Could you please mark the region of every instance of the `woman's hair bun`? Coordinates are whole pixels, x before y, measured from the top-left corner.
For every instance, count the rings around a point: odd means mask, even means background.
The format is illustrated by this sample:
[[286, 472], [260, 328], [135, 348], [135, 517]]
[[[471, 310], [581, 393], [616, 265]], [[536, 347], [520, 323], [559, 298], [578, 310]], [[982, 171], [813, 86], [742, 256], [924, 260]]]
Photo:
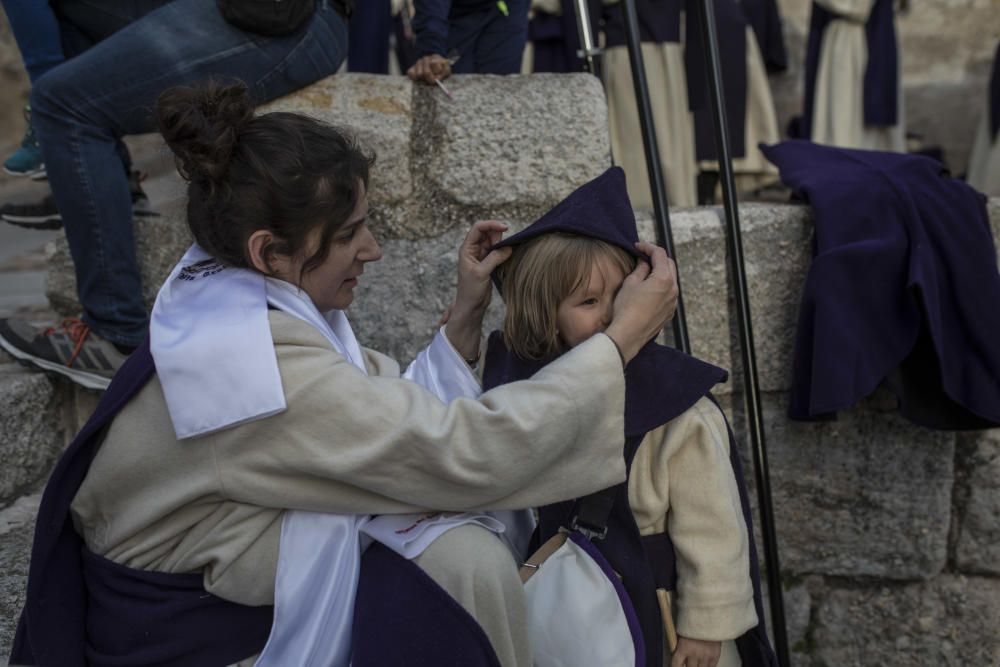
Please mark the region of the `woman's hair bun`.
[[179, 86], [168, 89], [159, 96], [156, 105], [156, 116], [159, 129], [165, 140], [177, 158], [182, 176], [191, 181], [207, 181], [213, 184], [221, 182], [227, 170], [241, 131], [253, 116], [253, 108], [246, 85], [242, 81], [228, 82], [210, 80], [195, 86]]

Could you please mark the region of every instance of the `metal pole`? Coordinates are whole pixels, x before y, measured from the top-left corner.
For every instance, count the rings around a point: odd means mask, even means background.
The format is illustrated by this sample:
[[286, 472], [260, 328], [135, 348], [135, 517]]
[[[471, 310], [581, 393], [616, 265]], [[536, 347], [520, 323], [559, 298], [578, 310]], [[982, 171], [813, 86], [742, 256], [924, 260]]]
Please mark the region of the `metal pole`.
[[[639, 108], [643, 142], [651, 191], [653, 195], [656, 233], [659, 244], [665, 248], [669, 256], [677, 262], [669, 220], [669, 214], [650, 103], [647, 81], [641, 52], [638, 21], [633, 0], [622, 0], [626, 29], [626, 36], [637, 103]], [[590, 23], [589, 12], [586, 0], [575, 0], [575, 8], [582, 49], [579, 54], [586, 58], [588, 70], [593, 74], [597, 74], [594, 59], [601, 51], [595, 47]], [[689, 355], [691, 350], [688, 335], [684, 305], [680, 293], [680, 278], [678, 274], [678, 289], [679, 293], [676, 311], [672, 324], [675, 345]]]
[[581, 49], [577, 54], [585, 59], [588, 71], [592, 74], [597, 75], [596, 59], [600, 54], [600, 50], [596, 45], [593, 35], [589, 14], [589, 9], [587, 4], [587, 0], [575, 0], [575, 6], [579, 37]]
[[[664, 247], [670, 257], [677, 261], [669, 220], [669, 213], [658, 147], [641, 47], [641, 40], [634, 0], [621, 0], [625, 29], [626, 43], [629, 55], [636, 100], [639, 112], [643, 143], [651, 192], [653, 196], [655, 227], [659, 243]], [[689, 355], [691, 351], [678, 267], [678, 296], [676, 312], [673, 322], [673, 333], [676, 347]]]
[[764, 546], [771, 616], [776, 654], [781, 667], [790, 665], [779, 561], [761, 405], [747, 285], [727, 125], [724, 111], [725, 107], [714, 13], [713, 0], [695, 0], [709, 68], [711, 98], [723, 195], [727, 234], [727, 248], [732, 264], [744, 375], [748, 425], [757, 486], [761, 527]]

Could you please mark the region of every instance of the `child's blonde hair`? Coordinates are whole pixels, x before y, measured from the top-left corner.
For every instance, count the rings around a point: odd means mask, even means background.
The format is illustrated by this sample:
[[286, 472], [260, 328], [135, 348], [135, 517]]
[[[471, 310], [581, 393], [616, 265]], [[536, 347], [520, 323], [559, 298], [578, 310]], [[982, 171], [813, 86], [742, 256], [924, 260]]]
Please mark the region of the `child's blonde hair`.
[[550, 233], [538, 237], [515, 248], [511, 257], [498, 268], [501, 292], [506, 308], [503, 329], [504, 340], [508, 348], [524, 359], [542, 360], [551, 358], [563, 352], [565, 347], [558, 334], [556, 321], [559, 304], [590, 278], [591, 268], [602, 255], [608, 258], [627, 275], [634, 269], [635, 259], [622, 248], [594, 238], [563, 233]]

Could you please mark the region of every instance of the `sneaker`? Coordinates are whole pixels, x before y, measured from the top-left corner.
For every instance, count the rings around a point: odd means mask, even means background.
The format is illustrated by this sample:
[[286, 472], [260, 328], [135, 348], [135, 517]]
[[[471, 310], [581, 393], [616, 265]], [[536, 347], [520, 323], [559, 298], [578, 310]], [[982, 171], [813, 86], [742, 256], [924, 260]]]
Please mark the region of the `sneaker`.
[[15, 204], [9, 203], [0, 207], [0, 217], [4, 221], [19, 226], [32, 229], [59, 229], [62, 225], [61, 216], [51, 195], [46, 195], [40, 202], [25, 204]]
[[8, 174], [16, 176], [28, 177], [38, 180], [44, 179], [46, 175], [41, 148], [30, 120], [30, 107], [25, 107], [25, 118], [28, 124], [27, 129], [19, 149], [6, 160], [3, 165], [3, 170]]
[[[11, 224], [32, 229], [59, 229], [62, 225], [61, 216], [51, 195], [46, 195], [40, 202], [25, 204], [6, 204], [0, 207], [0, 219]], [[148, 199], [140, 184], [145, 177], [141, 172], [133, 171], [129, 178], [129, 182], [134, 216], [143, 217], [159, 216], [159, 213], [152, 209]]]
[[0, 346], [19, 361], [68, 378], [86, 388], [104, 390], [110, 384], [110, 380], [128, 357], [112, 344], [93, 333], [87, 324], [77, 318], [66, 318], [59, 329], [51, 327], [39, 333], [23, 319], [0, 319]]
[[129, 177], [129, 183], [132, 200], [133, 215], [141, 217], [153, 217], [161, 215], [153, 209], [146, 194], [141, 186], [141, 182], [147, 178], [147, 173], [137, 170], [131, 170]]

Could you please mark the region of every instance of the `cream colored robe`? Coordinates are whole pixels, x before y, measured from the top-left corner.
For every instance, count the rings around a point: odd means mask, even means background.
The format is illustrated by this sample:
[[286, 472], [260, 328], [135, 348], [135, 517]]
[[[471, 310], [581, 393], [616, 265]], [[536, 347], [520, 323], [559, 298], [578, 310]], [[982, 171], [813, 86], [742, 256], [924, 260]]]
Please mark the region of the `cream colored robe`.
[[967, 182], [976, 189], [990, 196], [1000, 196], [1000, 134], [997, 139], [990, 140], [990, 129], [989, 110], [985, 107], [978, 127], [970, 159], [967, 178]]
[[901, 76], [899, 77], [898, 112], [898, 124], [889, 128], [865, 126], [863, 109], [864, 78], [868, 57], [865, 27], [875, 0], [816, 0], [817, 4], [843, 18], [832, 20], [823, 34], [817, 71], [811, 128], [811, 140], [822, 144], [852, 148], [901, 152], [905, 151], [905, 122]]
[[[696, 159], [693, 115], [689, 108], [683, 43], [642, 43], [642, 52], [649, 86], [652, 110], [668, 202], [673, 208], [697, 205], [696, 181], [699, 168], [718, 170], [715, 161], [699, 163]], [[630, 198], [635, 209], [652, 210], [653, 206], [627, 47], [620, 46], [605, 49], [605, 80], [609, 109], [609, 125], [614, 161], [625, 170]], [[740, 189], [752, 189], [776, 178], [777, 169], [769, 163], [757, 147], [759, 143], [776, 143], [780, 137], [774, 104], [764, 63], [753, 29], [747, 25], [746, 53], [747, 89], [745, 124], [745, 157], [732, 160]]]
[[741, 664], [733, 640], [757, 624], [749, 566], [749, 539], [729, 456], [730, 444], [724, 416], [711, 400], [705, 397], [679, 417], [647, 434], [636, 453], [628, 483], [629, 499], [641, 535], [668, 532], [675, 547], [678, 583], [672, 602], [677, 633], [684, 637], [724, 642], [719, 667], [730, 667]]
[[572, 498], [623, 481], [624, 383], [620, 357], [607, 336], [597, 335], [526, 381], [499, 387], [476, 400], [460, 399], [446, 405], [415, 383], [399, 379], [399, 365], [384, 355], [365, 349], [368, 377], [332, 349], [320, 332], [293, 316], [271, 310], [269, 317], [288, 408], [280, 414], [194, 439], [177, 441], [155, 376], [116, 417], [71, 507], [76, 527], [92, 551], [132, 568], [166, 572], [203, 572], [205, 589], [223, 598], [247, 605], [272, 604], [282, 514], [287, 508], [338, 513], [414, 512], [426, 508], [449, 510], [521, 508]]

